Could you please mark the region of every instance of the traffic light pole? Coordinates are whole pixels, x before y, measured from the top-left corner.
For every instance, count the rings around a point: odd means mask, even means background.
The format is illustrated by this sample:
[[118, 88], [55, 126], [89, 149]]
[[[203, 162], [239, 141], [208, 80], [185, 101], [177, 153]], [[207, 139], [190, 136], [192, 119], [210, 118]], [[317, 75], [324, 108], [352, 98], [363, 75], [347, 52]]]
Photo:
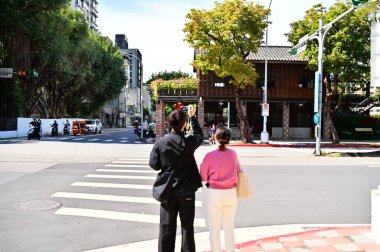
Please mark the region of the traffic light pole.
[[[313, 39], [317, 39], [319, 44], [318, 59], [318, 71], [320, 75], [319, 77], [318, 90], [318, 109], [317, 113], [319, 119], [317, 125], [317, 130], [316, 145], [314, 154], [318, 156], [322, 155], [321, 150], [322, 127], [323, 109], [322, 102], [323, 70], [323, 53], [324, 45], [328, 32], [332, 28], [334, 23], [335, 23], [356, 9], [356, 7], [354, 6], [350, 8], [350, 9], [343, 13], [331, 22], [325, 26], [323, 26], [323, 21], [321, 18], [319, 21], [319, 29], [317, 32], [310, 36], [309, 40]], [[318, 31], [318, 35], [316, 34]]]
[[331, 22], [325, 26], [323, 26], [323, 21], [321, 18], [319, 21], [319, 29], [308, 38], [304, 41], [294, 46], [290, 51], [290, 53], [294, 52], [298, 48], [302, 46], [310, 40], [317, 39], [319, 45], [318, 58], [318, 71], [319, 75], [318, 90], [318, 111], [316, 111], [318, 120], [317, 124], [316, 141], [316, 145], [314, 154], [318, 156], [322, 155], [321, 150], [322, 125], [323, 111], [322, 100], [323, 68], [323, 53], [324, 45], [328, 32], [332, 28], [334, 23], [335, 23], [356, 9], [358, 7], [354, 6], [350, 8], [350, 9], [343, 13]]

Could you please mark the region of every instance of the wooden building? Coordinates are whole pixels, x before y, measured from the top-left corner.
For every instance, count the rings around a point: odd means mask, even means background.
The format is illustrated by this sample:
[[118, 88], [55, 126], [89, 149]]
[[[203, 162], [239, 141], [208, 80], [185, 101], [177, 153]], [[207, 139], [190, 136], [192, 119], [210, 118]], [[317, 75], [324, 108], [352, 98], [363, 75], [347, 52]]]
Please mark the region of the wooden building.
[[[267, 100], [270, 106], [269, 115], [267, 123], [267, 130], [271, 139], [285, 139], [303, 138], [308, 139], [313, 137], [313, 111], [314, 89], [314, 73], [306, 69], [307, 62], [301, 60], [300, 56], [287, 54], [291, 47], [285, 46], [268, 46], [268, 71]], [[201, 125], [207, 126], [214, 123], [227, 125], [227, 120], [229, 119], [230, 127], [235, 135], [239, 138], [239, 132], [238, 128], [239, 120], [236, 110], [234, 87], [228, 85], [226, 81], [218, 77], [213, 73], [203, 73], [198, 69], [196, 73], [199, 80], [199, 84], [197, 92], [197, 97], [187, 97], [183, 100], [187, 102], [198, 102], [198, 117]], [[265, 63], [265, 47], [260, 47], [257, 53], [248, 55], [248, 59], [253, 62], [260, 77], [255, 85], [250, 86], [244, 89], [241, 94], [241, 100], [243, 108], [247, 115], [251, 127], [253, 127], [253, 134], [257, 138], [263, 130], [263, 118], [261, 115], [261, 105], [263, 102], [263, 94]], [[162, 118], [163, 106], [163, 102], [173, 100], [171, 97], [160, 97], [157, 108], [157, 122], [159, 117]], [[227, 107], [230, 107], [229, 116]]]

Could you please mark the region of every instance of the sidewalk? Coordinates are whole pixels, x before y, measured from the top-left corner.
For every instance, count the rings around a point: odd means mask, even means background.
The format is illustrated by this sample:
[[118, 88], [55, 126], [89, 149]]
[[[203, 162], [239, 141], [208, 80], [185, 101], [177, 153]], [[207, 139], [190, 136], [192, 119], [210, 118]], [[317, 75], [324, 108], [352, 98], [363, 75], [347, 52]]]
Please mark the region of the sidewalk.
[[[278, 226], [271, 226], [244, 228], [235, 229], [236, 252], [284, 252], [288, 251], [293, 252], [380, 252], [380, 236], [377, 241], [372, 237], [370, 225], [280, 225]], [[157, 251], [157, 240], [150, 240], [106, 248], [93, 250], [87, 252], [134, 252]], [[208, 232], [196, 233], [195, 236], [197, 251], [206, 252], [210, 252], [210, 248], [208, 236]], [[181, 237], [177, 235], [176, 251], [180, 251], [180, 241]]]

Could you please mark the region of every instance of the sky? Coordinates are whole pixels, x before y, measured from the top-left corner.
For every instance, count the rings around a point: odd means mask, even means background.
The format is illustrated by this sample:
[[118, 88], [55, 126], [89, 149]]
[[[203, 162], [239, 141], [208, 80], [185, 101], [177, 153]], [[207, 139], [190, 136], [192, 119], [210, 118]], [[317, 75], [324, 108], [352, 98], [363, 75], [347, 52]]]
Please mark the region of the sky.
[[[190, 64], [193, 59], [193, 49], [188, 46], [187, 42], [183, 41], [185, 34], [182, 30], [187, 20], [186, 15], [192, 9], [200, 9], [209, 10], [213, 8], [214, 4], [214, 0], [126, 0], [122, 1], [118, 0], [100, 0], [98, 7], [99, 17], [97, 21], [99, 30], [103, 36], [108, 36], [113, 42], [115, 38], [115, 34], [125, 34], [128, 39], [129, 48], [138, 48], [142, 54], [144, 81], [148, 80], [152, 73], [157, 73], [161, 71], [176, 71], [180, 70], [192, 74], [192, 68]], [[320, 3], [329, 8], [336, 0], [272, 0], [271, 8], [272, 12], [268, 20], [272, 22], [268, 28], [268, 45], [290, 45], [287, 40], [284, 34], [290, 31], [290, 23], [302, 19], [306, 10], [311, 8], [314, 5]], [[271, 0], [255, 0], [254, 2], [268, 7]]]

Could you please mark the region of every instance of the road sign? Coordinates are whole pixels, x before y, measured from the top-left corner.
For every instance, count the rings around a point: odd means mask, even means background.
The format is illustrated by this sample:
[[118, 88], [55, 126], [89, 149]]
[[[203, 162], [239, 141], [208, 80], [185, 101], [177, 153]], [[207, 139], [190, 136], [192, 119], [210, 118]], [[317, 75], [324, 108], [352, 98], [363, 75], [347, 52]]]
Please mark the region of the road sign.
[[262, 116], [269, 116], [269, 103], [263, 103], [262, 106]]
[[318, 113], [314, 114], [313, 120], [315, 124], [318, 124], [320, 120], [320, 117]]
[[300, 39], [298, 44], [300, 45], [297, 49], [297, 54], [299, 54], [304, 51], [306, 50], [307, 45], [307, 41], [309, 37], [310, 36], [306, 35]]
[[13, 76], [13, 68], [0, 68], [0, 78], [12, 78]]
[[303, 36], [305, 37], [300, 38], [298, 44], [291, 48], [288, 52], [291, 55], [297, 55], [306, 50], [307, 44], [307, 40], [308, 42], [309, 36], [307, 35]]

